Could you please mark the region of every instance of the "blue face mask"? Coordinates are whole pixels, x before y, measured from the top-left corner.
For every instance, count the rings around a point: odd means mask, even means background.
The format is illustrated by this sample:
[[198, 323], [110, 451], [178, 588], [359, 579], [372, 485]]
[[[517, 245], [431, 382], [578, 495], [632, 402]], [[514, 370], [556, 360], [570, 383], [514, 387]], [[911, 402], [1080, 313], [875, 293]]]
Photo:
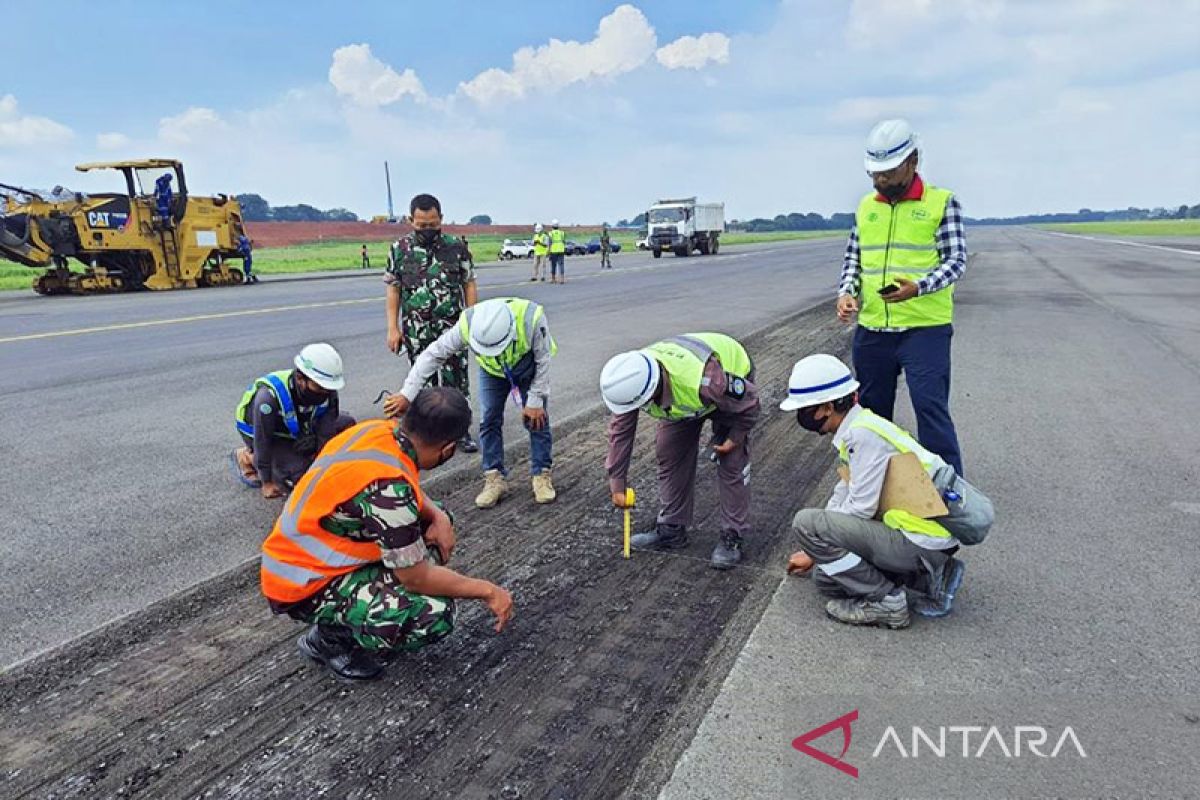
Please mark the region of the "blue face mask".
[[822, 406], [812, 406], [803, 408], [797, 410], [796, 415], [797, 423], [803, 428], [814, 433], [822, 433], [822, 428], [827, 418], [816, 418], [815, 413]]

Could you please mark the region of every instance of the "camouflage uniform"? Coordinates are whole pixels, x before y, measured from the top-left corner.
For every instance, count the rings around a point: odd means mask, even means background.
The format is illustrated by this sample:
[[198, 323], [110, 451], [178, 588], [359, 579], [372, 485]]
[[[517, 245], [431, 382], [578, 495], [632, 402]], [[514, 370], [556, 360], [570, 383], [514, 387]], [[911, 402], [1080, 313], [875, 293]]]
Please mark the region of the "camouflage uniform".
[[[292, 604], [271, 603], [273, 610], [307, 623], [348, 627], [358, 644], [368, 650], [416, 650], [440, 640], [452, 632], [456, 614], [455, 599], [421, 595], [406, 590], [392, 571], [407, 568], [434, 557], [423, 540], [424, 528], [411, 486], [402, 480], [380, 480], [372, 483], [321, 521], [322, 527], [330, 533], [358, 541], [376, 541], [380, 544], [381, 561], [365, 566], [332, 581], [314, 595]], [[406, 455], [416, 460], [410, 442], [400, 436], [399, 440]]]
[[[409, 234], [397, 242], [393, 249], [384, 281], [389, 285], [398, 285], [400, 289], [400, 314], [405, 348], [411, 363], [446, 330], [454, 325], [465, 306], [465, 286], [475, 279], [474, 266], [469, 251], [456, 237], [443, 234], [439, 243], [430, 251], [416, 244], [413, 235]], [[445, 362], [435, 376], [434, 384], [456, 388], [469, 398], [468, 355], [464, 352]]]

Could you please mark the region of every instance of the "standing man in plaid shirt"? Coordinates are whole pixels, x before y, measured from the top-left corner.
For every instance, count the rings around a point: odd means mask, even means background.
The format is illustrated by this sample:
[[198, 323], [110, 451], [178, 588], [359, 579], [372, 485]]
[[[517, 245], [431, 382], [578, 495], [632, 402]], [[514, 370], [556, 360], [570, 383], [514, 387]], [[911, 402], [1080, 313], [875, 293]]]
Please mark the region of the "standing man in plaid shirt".
[[926, 184], [918, 173], [918, 139], [906, 120], [881, 121], [869, 134], [864, 164], [876, 190], [860, 200], [845, 255], [837, 303], [837, 316], [845, 323], [858, 316], [852, 351], [863, 406], [890, 420], [893, 416], [898, 375], [904, 371], [917, 421], [918, 441], [963, 474], [962, 456], [949, 408], [954, 283], [965, 273], [967, 256], [960, 204], [949, 190]]

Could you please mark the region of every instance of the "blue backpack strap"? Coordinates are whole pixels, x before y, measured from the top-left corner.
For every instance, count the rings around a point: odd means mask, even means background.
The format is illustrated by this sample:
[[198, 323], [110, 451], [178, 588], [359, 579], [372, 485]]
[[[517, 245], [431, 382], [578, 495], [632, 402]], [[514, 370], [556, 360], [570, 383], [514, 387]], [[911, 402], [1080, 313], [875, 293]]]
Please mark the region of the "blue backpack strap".
[[273, 390], [280, 404], [284, 422], [291, 436], [297, 439], [300, 435], [300, 427], [290, 393], [285, 383], [272, 373], [264, 377]]

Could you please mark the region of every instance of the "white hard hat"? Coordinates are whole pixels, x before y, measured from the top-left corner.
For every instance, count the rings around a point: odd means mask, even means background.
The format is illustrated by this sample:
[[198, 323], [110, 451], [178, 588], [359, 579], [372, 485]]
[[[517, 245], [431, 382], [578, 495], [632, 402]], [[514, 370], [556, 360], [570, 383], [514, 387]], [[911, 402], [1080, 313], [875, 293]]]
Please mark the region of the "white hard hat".
[[655, 392], [659, 382], [661, 369], [657, 360], [640, 351], [628, 351], [612, 357], [603, 367], [600, 380], [601, 393], [607, 407], [615, 414], [621, 414], [638, 409], [649, 401]]
[[534, 230], [539, 233], [543, 231], [543, 226], [541, 222], [535, 224], [535, 226]]
[[918, 138], [907, 121], [902, 119], [893, 119], [881, 122], [872, 129], [867, 138], [864, 166], [868, 173], [883, 172], [897, 167], [917, 148]]
[[859, 388], [859, 383], [853, 376], [849, 368], [839, 359], [831, 355], [823, 354], [814, 354], [801, 359], [794, 365], [789, 379], [788, 396], [779, 406], [781, 410], [789, 411], [823, 404], [849, 395]]
[[477, 304], [473, 308], [469, 326], [469, 346], [478, 356], [495, 357], [502, 353], [511, 343], [516, 335], [515, 318], [507, 303], [501, 299], [490, 299]]
[[559, 223], [558, 219], [553, 219], [551, 222], [552, 227], [556, 227], [555, 228], [559, 227]]
[[294, 363], [297, 369], [325, 389], [334, 391], [342, 389], [345, 385], [342, 359], [335, 349], [327, 343], [315, 343], [305, 346], [295, 358]]

